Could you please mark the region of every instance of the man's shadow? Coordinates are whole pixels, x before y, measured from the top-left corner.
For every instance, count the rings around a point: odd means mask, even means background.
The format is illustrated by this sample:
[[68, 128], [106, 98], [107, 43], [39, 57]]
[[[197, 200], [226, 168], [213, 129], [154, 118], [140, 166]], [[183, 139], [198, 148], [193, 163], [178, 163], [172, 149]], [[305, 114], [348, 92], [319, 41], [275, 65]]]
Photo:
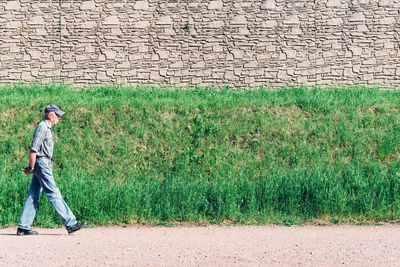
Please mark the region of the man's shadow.
[[[37, 235], [46, 236], [62, 236], [65, 234], [52, 234], [46, 233], [40, 234], [40, 233]], [[17, 233], [10, 234], [12, 233], [0, 233], [0, 235], [7, 236], [12, 236], [21, 237], [16, 234]], [[33, 235], [26, 235], [29, 236], [35, 236]]]

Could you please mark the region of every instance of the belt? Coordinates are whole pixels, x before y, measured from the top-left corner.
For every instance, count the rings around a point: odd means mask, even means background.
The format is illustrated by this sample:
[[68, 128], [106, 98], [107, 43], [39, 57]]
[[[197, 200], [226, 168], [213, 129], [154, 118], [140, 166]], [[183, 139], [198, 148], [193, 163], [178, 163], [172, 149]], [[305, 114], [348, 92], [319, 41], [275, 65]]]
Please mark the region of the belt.
[[46, 158], [52, 161], [53, 161], [53, 158], [51, 158], [47, 156], [37, 156], [37, 158]]

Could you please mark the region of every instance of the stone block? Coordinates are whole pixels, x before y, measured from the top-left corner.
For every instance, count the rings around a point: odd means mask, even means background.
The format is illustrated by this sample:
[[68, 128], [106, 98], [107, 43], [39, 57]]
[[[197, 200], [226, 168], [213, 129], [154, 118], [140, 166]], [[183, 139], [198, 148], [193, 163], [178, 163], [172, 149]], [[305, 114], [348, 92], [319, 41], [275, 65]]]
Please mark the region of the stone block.
[[31, 56], [28, 54], [24, 54], [23, 60], [24, 62], [28, 62], [31, 61]]
[[290, 77], [287, 73], [286, 70], [278, 70], [277, 77], [278, 79], [282, 81], [286, 81], [290, 79]]
[[195, 86], [202, 83], [202, 79], [199, 77], [195, 77], [191, 79], [191, 82], [193, 86]]
[[46, 29], [42, 28], [39, 28], [35, 30], [35, 34], [38, 36], [44, 36], [48, 35], [48, 31], [47, 33]]
[[222, 80], [224, 76], [224, 73], [221, 73], [217, 71], [214, 71], [211, 76], [212, 76], [212, 78], [220, 80]]
[[238, 15], [236, 16], [232, 19], [231, 24], [236, 25], [245, 25], [247, 24], [247, 20], [245, 16], [243, 15]]
[[297, 85], [305, 85], [308, 81], [307, 76], [301, 76], [297, 77]]
[[8, 29], [17, 29], [22, 27], [22, 23], [19, 21], [11, 21], [7, 23], [6, 22], [5, 28]]
[[381, 7], [393, 7], [394, 5], [394, 1], [392, 0], [381, 0], [378, 2], [378, 6]]
[[210, 10], [215, 10], [222, 9], [223, 7], [223, 2], [220, 0], [216, 0], [218, 1], [210, 1], [210, 3], [209, 3], [207, 8]]
[[148, 1], [136, 1], [134, 5], [134, 9], [137, 10], [145, 10], [149, 9]]
[[295, 69], [291, 67], [289, 69], [288, 67], [286, 71], [289, 76], [293, 76], [294, 74]]
[[325, 65], [325, 60], [322, 58], [317, 58], [315, 62], [317, 66], [320, 66]]
[[35, 70], [31, 70], [31, 75], [34, 77], [38, 77], [39, 73], [39, 72], [36, 68]]
[[95, 1], [85, 1], [83, 2], [82, 2], [80, 6], [80, 10], [94, 10], [96, 7]]
[[56, 67], [56, 65], [54, 61], [50, 61], [50, 62], [43, 64], [39, 67], [42, 69], [52, 69]]
[[170, 78], [169, 79], [169, 83], [174, 86], [175, 86], [179, 85], [180, 81], [180, 77], [176, 77], [174, 76]]
[[204, 61], [200, 61], [191, 65], [191, 68], [197, 68], [195, 69], [204, 68], [206, 65]]
[[213, 54], [205, 54], [203, 57], [204, 60], [207, 61], [215, 61], [217, 59], [217, 55]]
[[393, 25], [397, 22], [396, 21], [394, 17], [385, 17], [387, 18], [383, 18], [379, 20], [379, 22], [381, 25], [385, 25], [385, 26], [389, 25]]
[[100, 54], [99, 56], [98, 54], [98, 61], [101, 62], [106, 61], [106, 56], [104, 54]]
[[372, 74], [366, 74], [363, 76], [363, 80], [366, 81], [372, 81], [374, 79], [374, 75]]
[[[173, 27], [171, 26], [166, 26], [168, 27], [164, 28], [164, 35], [166, 36], [170, 35], [169, 36], [175, 35], [176, 33]], [[170, 38], [172, 37], [167, 37]]]
[[87, 55], [83, 54], [84, 55], [76, 55], [75, 60], [78, 62], [86, 62], [88, 59]]
[[140, 52], [138, 53], [147, 53], [149, 52], [149, 48], [148, 45], [144, 44], [141, 44], [139, 47], [138, 51]]
[[242, 59], [244, 55], [244, 52], [242, 50], [236, 49], [232, 49], [231, 53], [232, 53], [235, 59]]
[[396, 69], [394, 68], [384, 68], [384, 69], [383, 73], [388, 76], [394, 76], [396, 71]]
[[156, 21], [156, 25], [171, 25], [173, 24], [173, 20], [172, 20], [171, 16], [163, 16], [161, 17]]
[[104, 50], [101, 52], [105, 55], [107, 60], [111, 60], [115, 59], [116, 55], [116, 51], [107, 49], [108, 50]]
[[167, 71], [167, 69], [165, 68], [160, 68], [158, 71], [160, 76], [163, 77], [164, 77], [168, 76]]
[[302, 68], [308, 68], [312, 65], [311, 64], [309, 60], [304, 60], [306, 61], [303, 61], [297, 64], [297, 67]]
[[169, 56], [169, 51], [165, 50], [158, 50], [155, 52], [159, 55], [160, 59], [167, 59]]
[[196, 76], [201, 77], [199, 76], [206, 78], [211, 75], [211, 70], [209, 69], [205, 69], [207, 70], [203, 70], [200, 72], [196, 71], [195, 74]]
[[120, 65], [119, 63], [116, 68], [119, 69], [129, 69], [131, 66], [129, 61], [127, 60], [123, 61]]
[[343, 23], [343, 19], [341, 18], [333, 18], [328, 20], [327, 21], [327, 25], [331, 26], [335, 26], [342, 25]]
[[103, 24], [108, 25], [116, 25], [120, 24], [120, 22], [117, 16], [108, 16], [108, 18], [107, 16], [103, 22]]
[[225, 71], [224, 75], [224, 79], [229, 80], [234, 79], [235, 77], [235, 76], [232, 70], [228, 70], [226, 71]]
[[[107, 1], [107, 4], [105, 5], [107, 9], [116, 10], [116, 9], [120, 9], [124, 8], [125, 4], [124, 1]], [[98, 2], [103, 2], [101, 1], [95, 0]]]
[[150, 74], [149, 78], [151, 79], [149, 80], [156, 81], [161, 81], [161, 79], [160, 72], [158, 71], [151, 71]]
[[33, 16], [28, 23], [30, 25], [44, 25], [45, 23], [44, 18], [41, 16]]
[[326, 59], [331, 58], [335, 56], [334, 51], [324, 51], [322, 54], [323, 58]]
[[261, 5], [261, 9], [264, 10], [272, 10], [276, 9], [276, 4], [275, 0], [265, 0], [267, 1], [263, 1]]
[[20, 1], [7, 1], [6, 5], [4, 7], [5, 10], [8, 11], [13, 10], [15, 11], [19, 11], [21, 8]]
[[219, 45], [213, 45], [213, 52], [215, 53], [219, 53], [223, 52], [223, 47]]
[[379, 50], [375, 52], [375, 56], [376, 58], [380, 58], [385, 57], [389, 55], [389, 51], [385, 49], [381, 50]]
[[341, 5], [341, 0], [328, 0], [326, 5], [328, 6], [326, 7], [340, 7]]
[[261, 24], [263, 26], [261, 27], [269, 28], [273, 28], [277, 27], [277, 21], [273, 20], [268, 20], [266, 21]]
[[136, 28], [140, 29], [144, 29], [150, 27], [150, 22], [148, 21], [137, 21], [139, 22], [135, 22], [135, 24], [134, 24]]
[[251, 35], [251, 34], [248, 28], [246, 27], [240, 27], [238, 31], [238, 34], [242, 36], [246, 36]]
[[298, 25], [300, 21], [298, 16], [296, 15], [293, 15], [289, 16], [285, 19], [283, 20], [283, 24], [292, 25]]
[[244, 64], [244, 67], [247, 68], [257, 68], [259, 66], [258, 62], [254, 60], [254, 61], [249, 62]]
[[95, 21], [87, 21], [84, 23], [80, 24], [80, 27], [84, 29], [91, 29], [96, 27], [97, 26], [97, 22]]
[[72, 62], [71, 62], [67, 64], [66, 64], [62, 67], [65, 69], [77, 69], [78, 67], [77, 63], [74, 61]]
[[96, 75], [96, 79], [100, 81], [105, 81], [109, 80], [109, 79], [106, 74], [106, 72], [102, 71], [98, 71]]
[[387, 50], [394, 49], [395, 47], [394, 43], [390, 41], [388, 41], [384, 43], [384, 49]]
[[171, 68], [182, 68], [184, 64], [183, 63], [182, 61], [177, 61], [171, 64], [170, 65]]
[[245, 77], [244, 81], [246, 85], [251, 86], [254, 84], [255, 80], [255, 78], [253, 77]]
[[361, 12], [357, 12], [359, 13], [355, 13], [351, 16], [350, 16], [348, 20], [350, 21], [348, 22], [364, 22], [365, 20], [365, 15]]
[[41, 52], [38, 50], [34, 50], [26, 52], [30, 55], [33, 60], [37, 60], [40, 59], [41, 55]]
[[129, 69], [126, 73], [127, 75], [133, 77], [131, 76], [136, 76], [137, 74], [137, 70], [135, 69]]
[[364, 24], [359, 24], [361, 25], [357, 25], [357, 31], [360, 32], [367, 32], [369, 31], [368, 27]]
[[363, 62], [363, 65], [372, 65], [376, 64], [376, 59], [372, 57], [373, 58], [370, 58], [368, 59]]
[[16, 46], [16, 45], [14, 42], [9, 48], [10, 53], [13, 54], [18, 53], [18, 55], [21, 51], [21, 47]]
[[120, 28], [112, 28], [110, 34], [112, 36], [122, 36], [123, 34]]
[[286, 56], [286, 58], [293, 59], [297, 57], [297, 53], [296, 51], [291, 49], [286, 49], [288, 50], [284, 50], [283, 52]]
[[30, 71], [22, 71], [21, 76], [21, 80], [26, 81], [31, 81], [33, 78]]
[[352, 69], [353, 73], [360, 73], [360, 72], [361, 67], [360, 69], [361, 66], [359, 65], [353, 65]]
[[216, 28], [220, 28], [224, 27], [225, 23], [222, 21], [212, 21], [208, 23], [209, 28], [213, 29]]
[[354, 76], [353, 69], [351, 68], [345, 68], [344, 71], [344, 76], [347, 77], [352, 77]]
[[242, 73], [242, 68], [234, 68], [234, 75], [236, 76], [240, 76]]
[[298, 27], [296, 26], [294, 27], [292, 27], [290, 33], [293, 35], [299, 35], [303, 34], [302, 30]]
[[362, 48], [358, 47], [352, 47], [348, 48], [351, 50], [353, 56], [360, 56], [362, 53], [363, 52]]

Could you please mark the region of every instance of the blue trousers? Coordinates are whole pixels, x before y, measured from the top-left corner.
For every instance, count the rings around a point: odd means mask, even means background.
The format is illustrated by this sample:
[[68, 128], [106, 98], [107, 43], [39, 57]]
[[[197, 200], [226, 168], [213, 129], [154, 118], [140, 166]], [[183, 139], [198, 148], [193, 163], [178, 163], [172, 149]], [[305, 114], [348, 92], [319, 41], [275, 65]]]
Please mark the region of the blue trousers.
[[28, 195], [25, 202], [20, 220], [19, 219], [18, 227], [23, 229], [30, 230], [37, 211], [39, 199], [42, 191], [43, 190], [48, 199], [56, 211], [60, 216], [65, 227], [73, 226], [77, 222], [73, 213], [63, 199], [60, 192], [55, 183], [52, 171], [52, 160], [42, 157], [37, 159], [33, 176]]

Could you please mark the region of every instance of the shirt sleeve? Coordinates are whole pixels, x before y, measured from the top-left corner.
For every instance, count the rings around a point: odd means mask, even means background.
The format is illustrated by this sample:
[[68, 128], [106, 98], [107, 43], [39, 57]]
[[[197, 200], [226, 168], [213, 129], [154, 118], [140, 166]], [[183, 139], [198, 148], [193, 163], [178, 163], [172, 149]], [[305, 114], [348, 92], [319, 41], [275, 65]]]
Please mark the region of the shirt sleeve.
[[43, 124], [39, 124], [35, 129], [33, 136], [33, 139], [30, 148], [30, 150], [36, 151], [37, 153], [44, 139], [45, 135], [45, 130], [46, 130]]

